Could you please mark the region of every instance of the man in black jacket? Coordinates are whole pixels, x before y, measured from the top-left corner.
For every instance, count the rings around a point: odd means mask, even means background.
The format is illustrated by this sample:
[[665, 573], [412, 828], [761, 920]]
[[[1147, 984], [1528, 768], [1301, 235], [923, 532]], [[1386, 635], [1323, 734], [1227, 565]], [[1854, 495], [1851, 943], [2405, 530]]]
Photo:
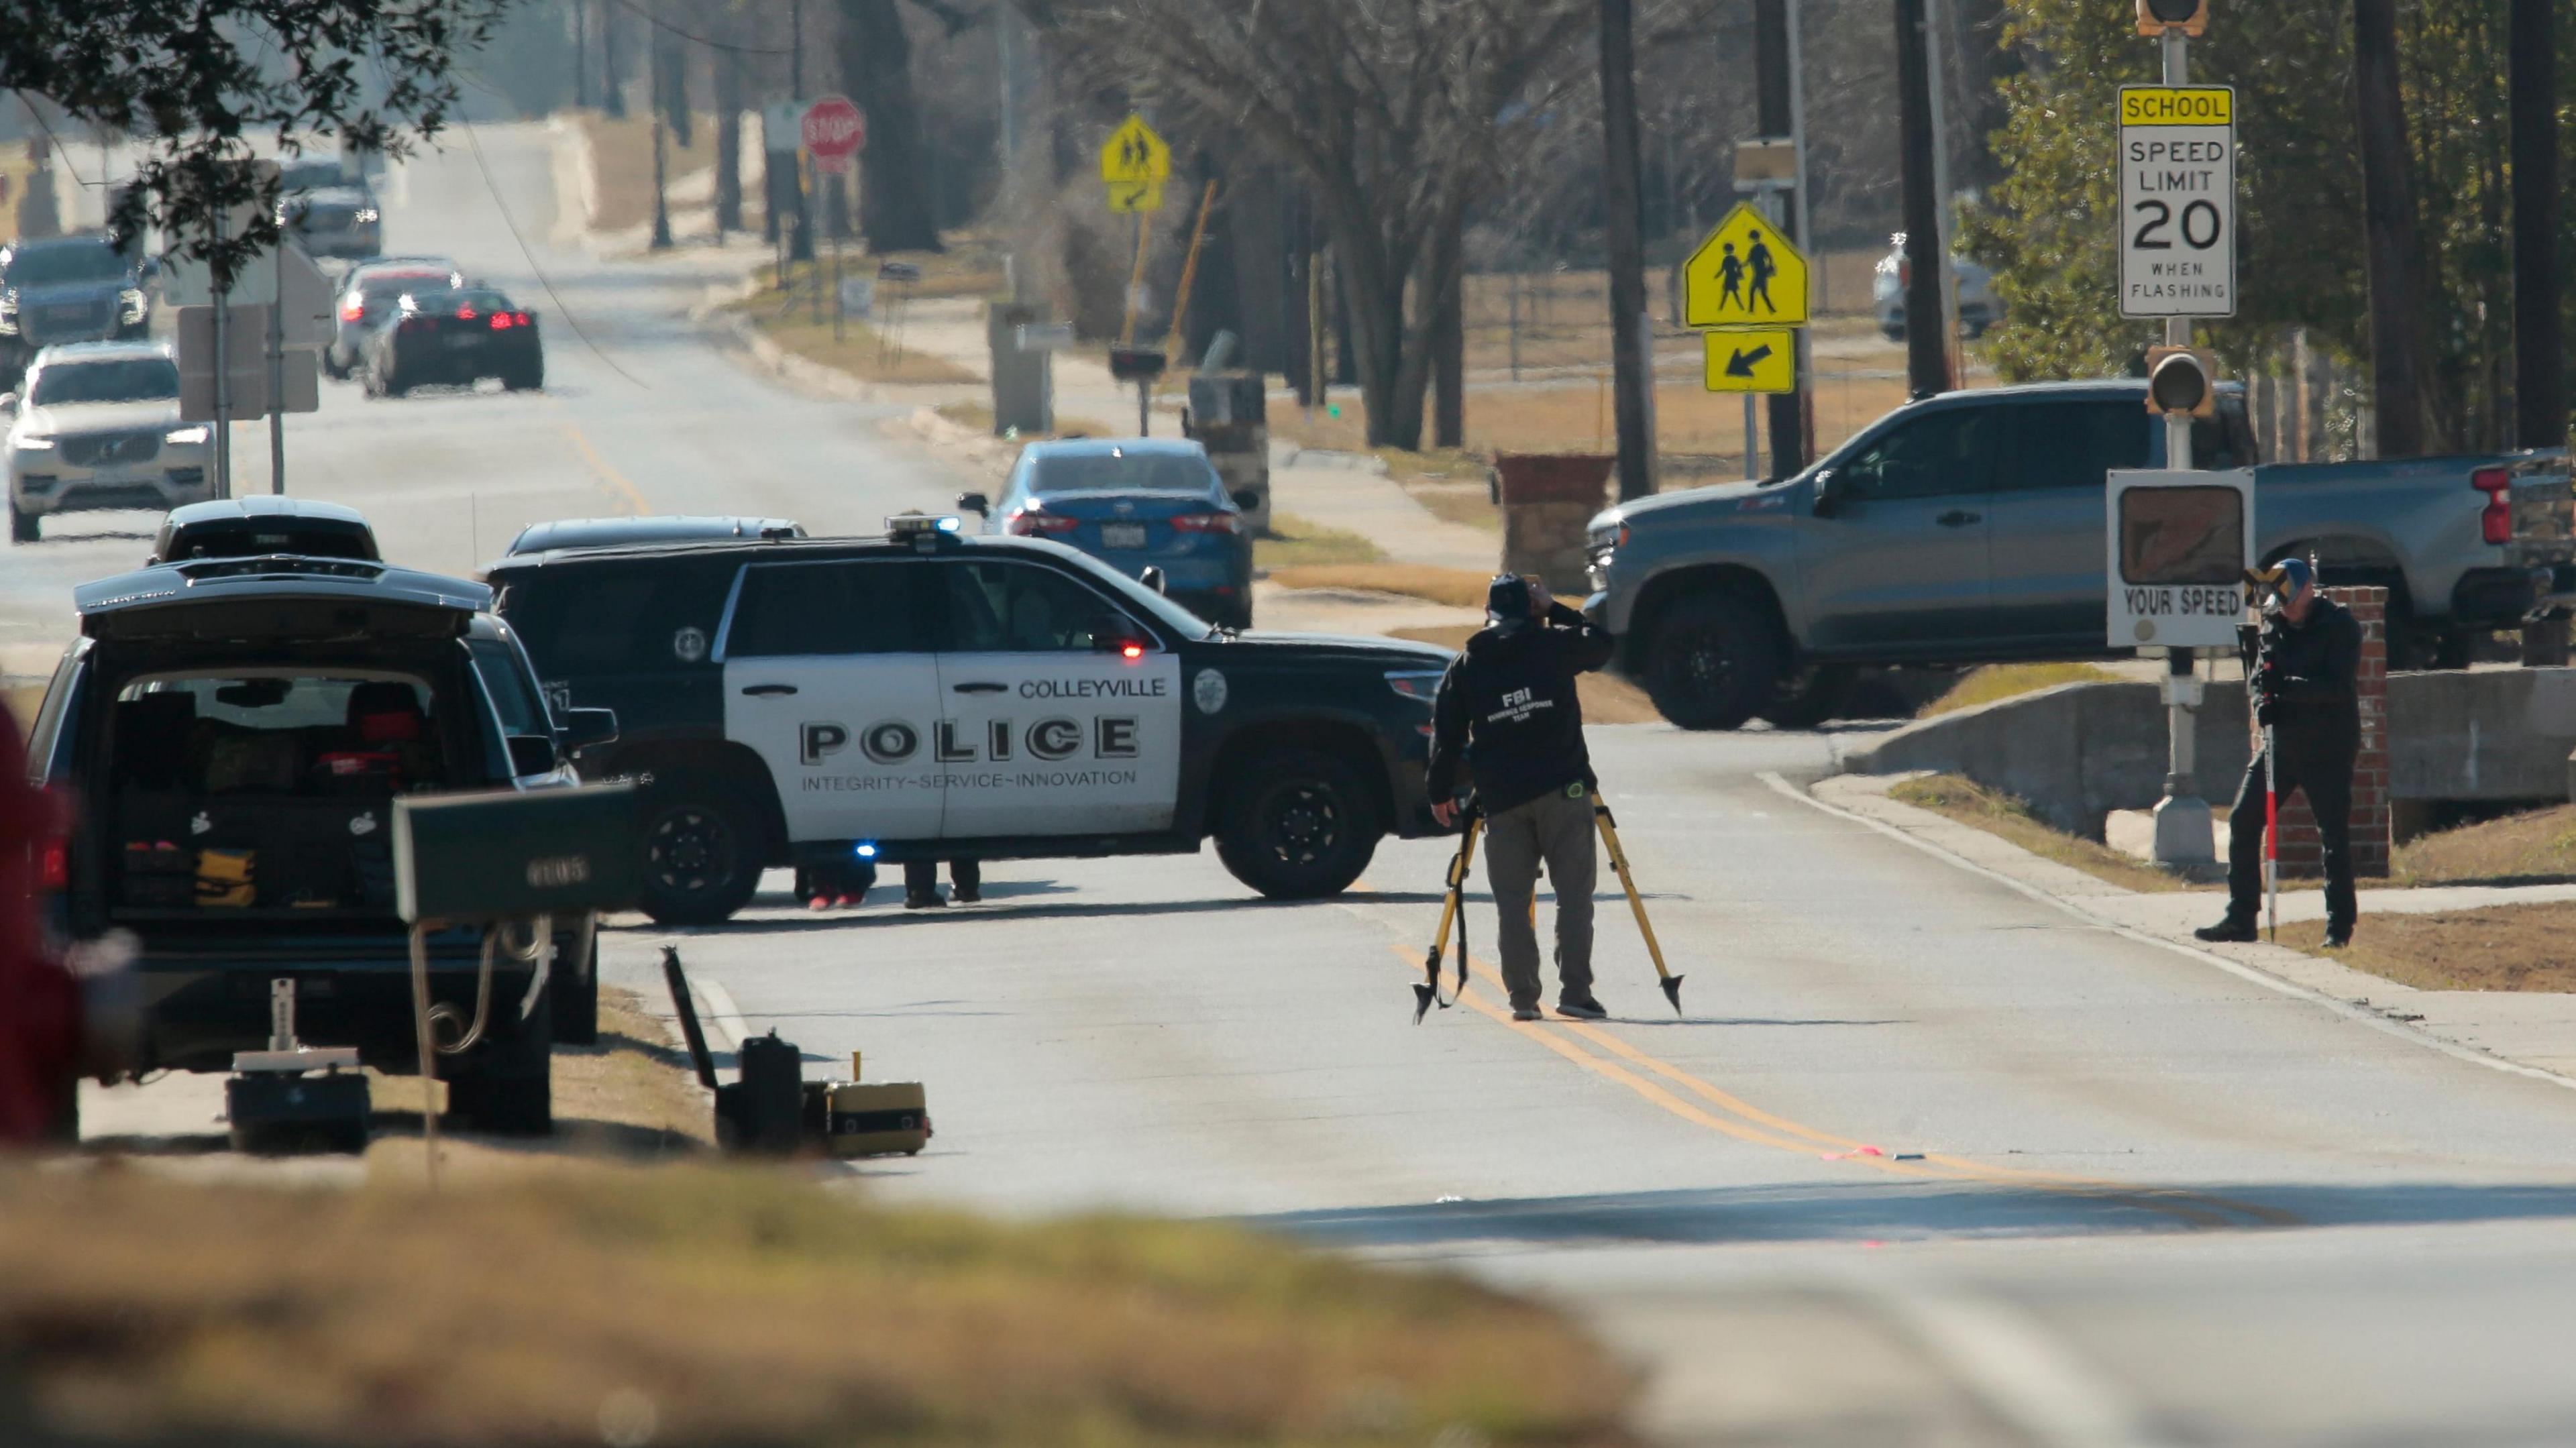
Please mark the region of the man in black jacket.
[[[2320, 837], [2328, 917], [2327, 946], [2337, 948], [2349, 944], [2358, 912], [2349, 851], [2352, 782], [2361, 739], [2357, 682], [2363, 639], [2362, 627], [2349, 611], [2318, 593], [2310, 563], [2294, 557], [2282, 563], [2278, 605], [2265, 620], [2248, 674], [2255, 728], [2272, 725], [2277, 760], [2277, 790], [2282, 799], [2303, 790], [2315, 817]], [[2195, 932], [2203, 941], [2236, 942], [2256, 940], [2262, 889], [2262, 852], [2266, 821], [2266, 763], [2258, 733], [2255, 755], [2239, 789], [2230, 819], [2230, 905], [2223, 921]]]
[[1591, 989], [1592, 900], [1597, 871], [1592, 794], [1596, 785], [1585, 744], [1575, 676], [1601, 668], [1611, 656], [1613, 640], [1578, 611], [1553, 601], [1542, 580], [1502, 574], [1489, 585], [1487, 626], [1471, 638], [1438, 687], [1428, 781], [1435, 818], [1446, 827], [1459, 819], [1462, 763], [1486, 819], [1488, 879], [1498, 907], [1501, 965], [1516, 1020], [1538, 1020], [1541, 988], [1533, 914], [1534, 889], [1542, 860], [1555, 887], [1559, 1013], [1582, 1020], [1606, 1018]]

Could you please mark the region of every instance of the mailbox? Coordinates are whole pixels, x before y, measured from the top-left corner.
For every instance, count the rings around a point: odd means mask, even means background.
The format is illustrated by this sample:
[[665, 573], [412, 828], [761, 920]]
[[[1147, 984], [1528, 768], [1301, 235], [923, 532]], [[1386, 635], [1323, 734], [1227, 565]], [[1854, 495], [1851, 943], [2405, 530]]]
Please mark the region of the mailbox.
[[392, 841], [398, 913], [405, 922], [489, 920], [624, 909], [639, 899], [642, 884], [641, 811], [634, 785], [620, 783], [525, 791], [498, 791], [400, 798], [394, 804]]

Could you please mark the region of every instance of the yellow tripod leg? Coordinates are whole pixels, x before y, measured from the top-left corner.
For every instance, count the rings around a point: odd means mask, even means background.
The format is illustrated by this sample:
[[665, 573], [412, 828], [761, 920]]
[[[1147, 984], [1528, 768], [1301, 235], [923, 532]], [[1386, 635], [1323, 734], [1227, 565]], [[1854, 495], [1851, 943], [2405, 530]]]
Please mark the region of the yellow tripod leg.
[[[1426, 955], [1424, 983], [1414, 987], [1417, 999], [1416, 1023], [1420, 1022], [1434, 1002], [1447, 1009], [1447, 1003], [1438, 1000], [1438, 977], [1440, 964], [1447, 947], [1453, 924], [1463, 926], [1463, 892], [1482, 822], [1481, 816], [1470, 816], [1448, 873], [1447, 890], [1434, 939]], [[1461, 959], [1461, 976], [1463, 981], [1465, 962]]]
[[1593, 797], [1595, 818], [1615, 871], [1631, 906], [1632, 912], [1659, 978], [1660, 986], [1677, 1013], [1681, 1014], [1680, 989], [1683, 977], [1669, 972], [1616, 830], [1614, 817], [1606, 803], [1596, 792]]

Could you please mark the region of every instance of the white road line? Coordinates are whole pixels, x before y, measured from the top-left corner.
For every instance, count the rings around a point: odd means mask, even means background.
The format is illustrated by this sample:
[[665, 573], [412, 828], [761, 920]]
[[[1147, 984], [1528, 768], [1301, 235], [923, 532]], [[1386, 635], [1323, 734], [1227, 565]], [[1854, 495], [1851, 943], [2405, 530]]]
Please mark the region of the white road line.
[[1952, 853], [1896, 827], [1815, 798], [1774, 771], [1763, 771], [1759, 777], [1773, 790], [1818, 811], [1865, 826], [1953, 866], [1987, 878], [2039, 902], [2054, 907], [2132, 941], [2163, 949], [2211, 966], [2247, 982], [2288, 997], [2314, 1004], [2352, 1021], [2469, 1064], [2575, 1091], [2576, 1080], [2464, 1047], [2390, 1019], [2368, 1008], [2324, 993], [2208, 951], [2138, 929]]
[[2175, 1441], [2155, 1432], [2123, 1391], [2066, 1348], [2029, 1313], [1995, 1297], [1958, 1288], [1870, 1279], [1855, 1275], [1847, 1281], [1853, 1291], [1910, 1337], [1992, 1412], [2043, 1448], [2164, 1448]]

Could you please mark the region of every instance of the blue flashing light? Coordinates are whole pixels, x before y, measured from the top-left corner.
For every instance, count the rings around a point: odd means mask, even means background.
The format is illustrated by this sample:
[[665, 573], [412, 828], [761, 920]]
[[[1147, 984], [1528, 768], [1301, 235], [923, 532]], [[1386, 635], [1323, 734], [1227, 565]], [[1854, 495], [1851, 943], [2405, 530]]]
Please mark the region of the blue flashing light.
[[872, 860], [876, 858], [878, 853], [878, 848], [874, 843], [862, 842], [854, 846], [853, 852], [856, 857], [861, 859]]
[[940, 517], [937, 523], [939, 531], [950, 533], [958, 533], [961, 529], [962, 521], [959, 517], [951, 515]]

